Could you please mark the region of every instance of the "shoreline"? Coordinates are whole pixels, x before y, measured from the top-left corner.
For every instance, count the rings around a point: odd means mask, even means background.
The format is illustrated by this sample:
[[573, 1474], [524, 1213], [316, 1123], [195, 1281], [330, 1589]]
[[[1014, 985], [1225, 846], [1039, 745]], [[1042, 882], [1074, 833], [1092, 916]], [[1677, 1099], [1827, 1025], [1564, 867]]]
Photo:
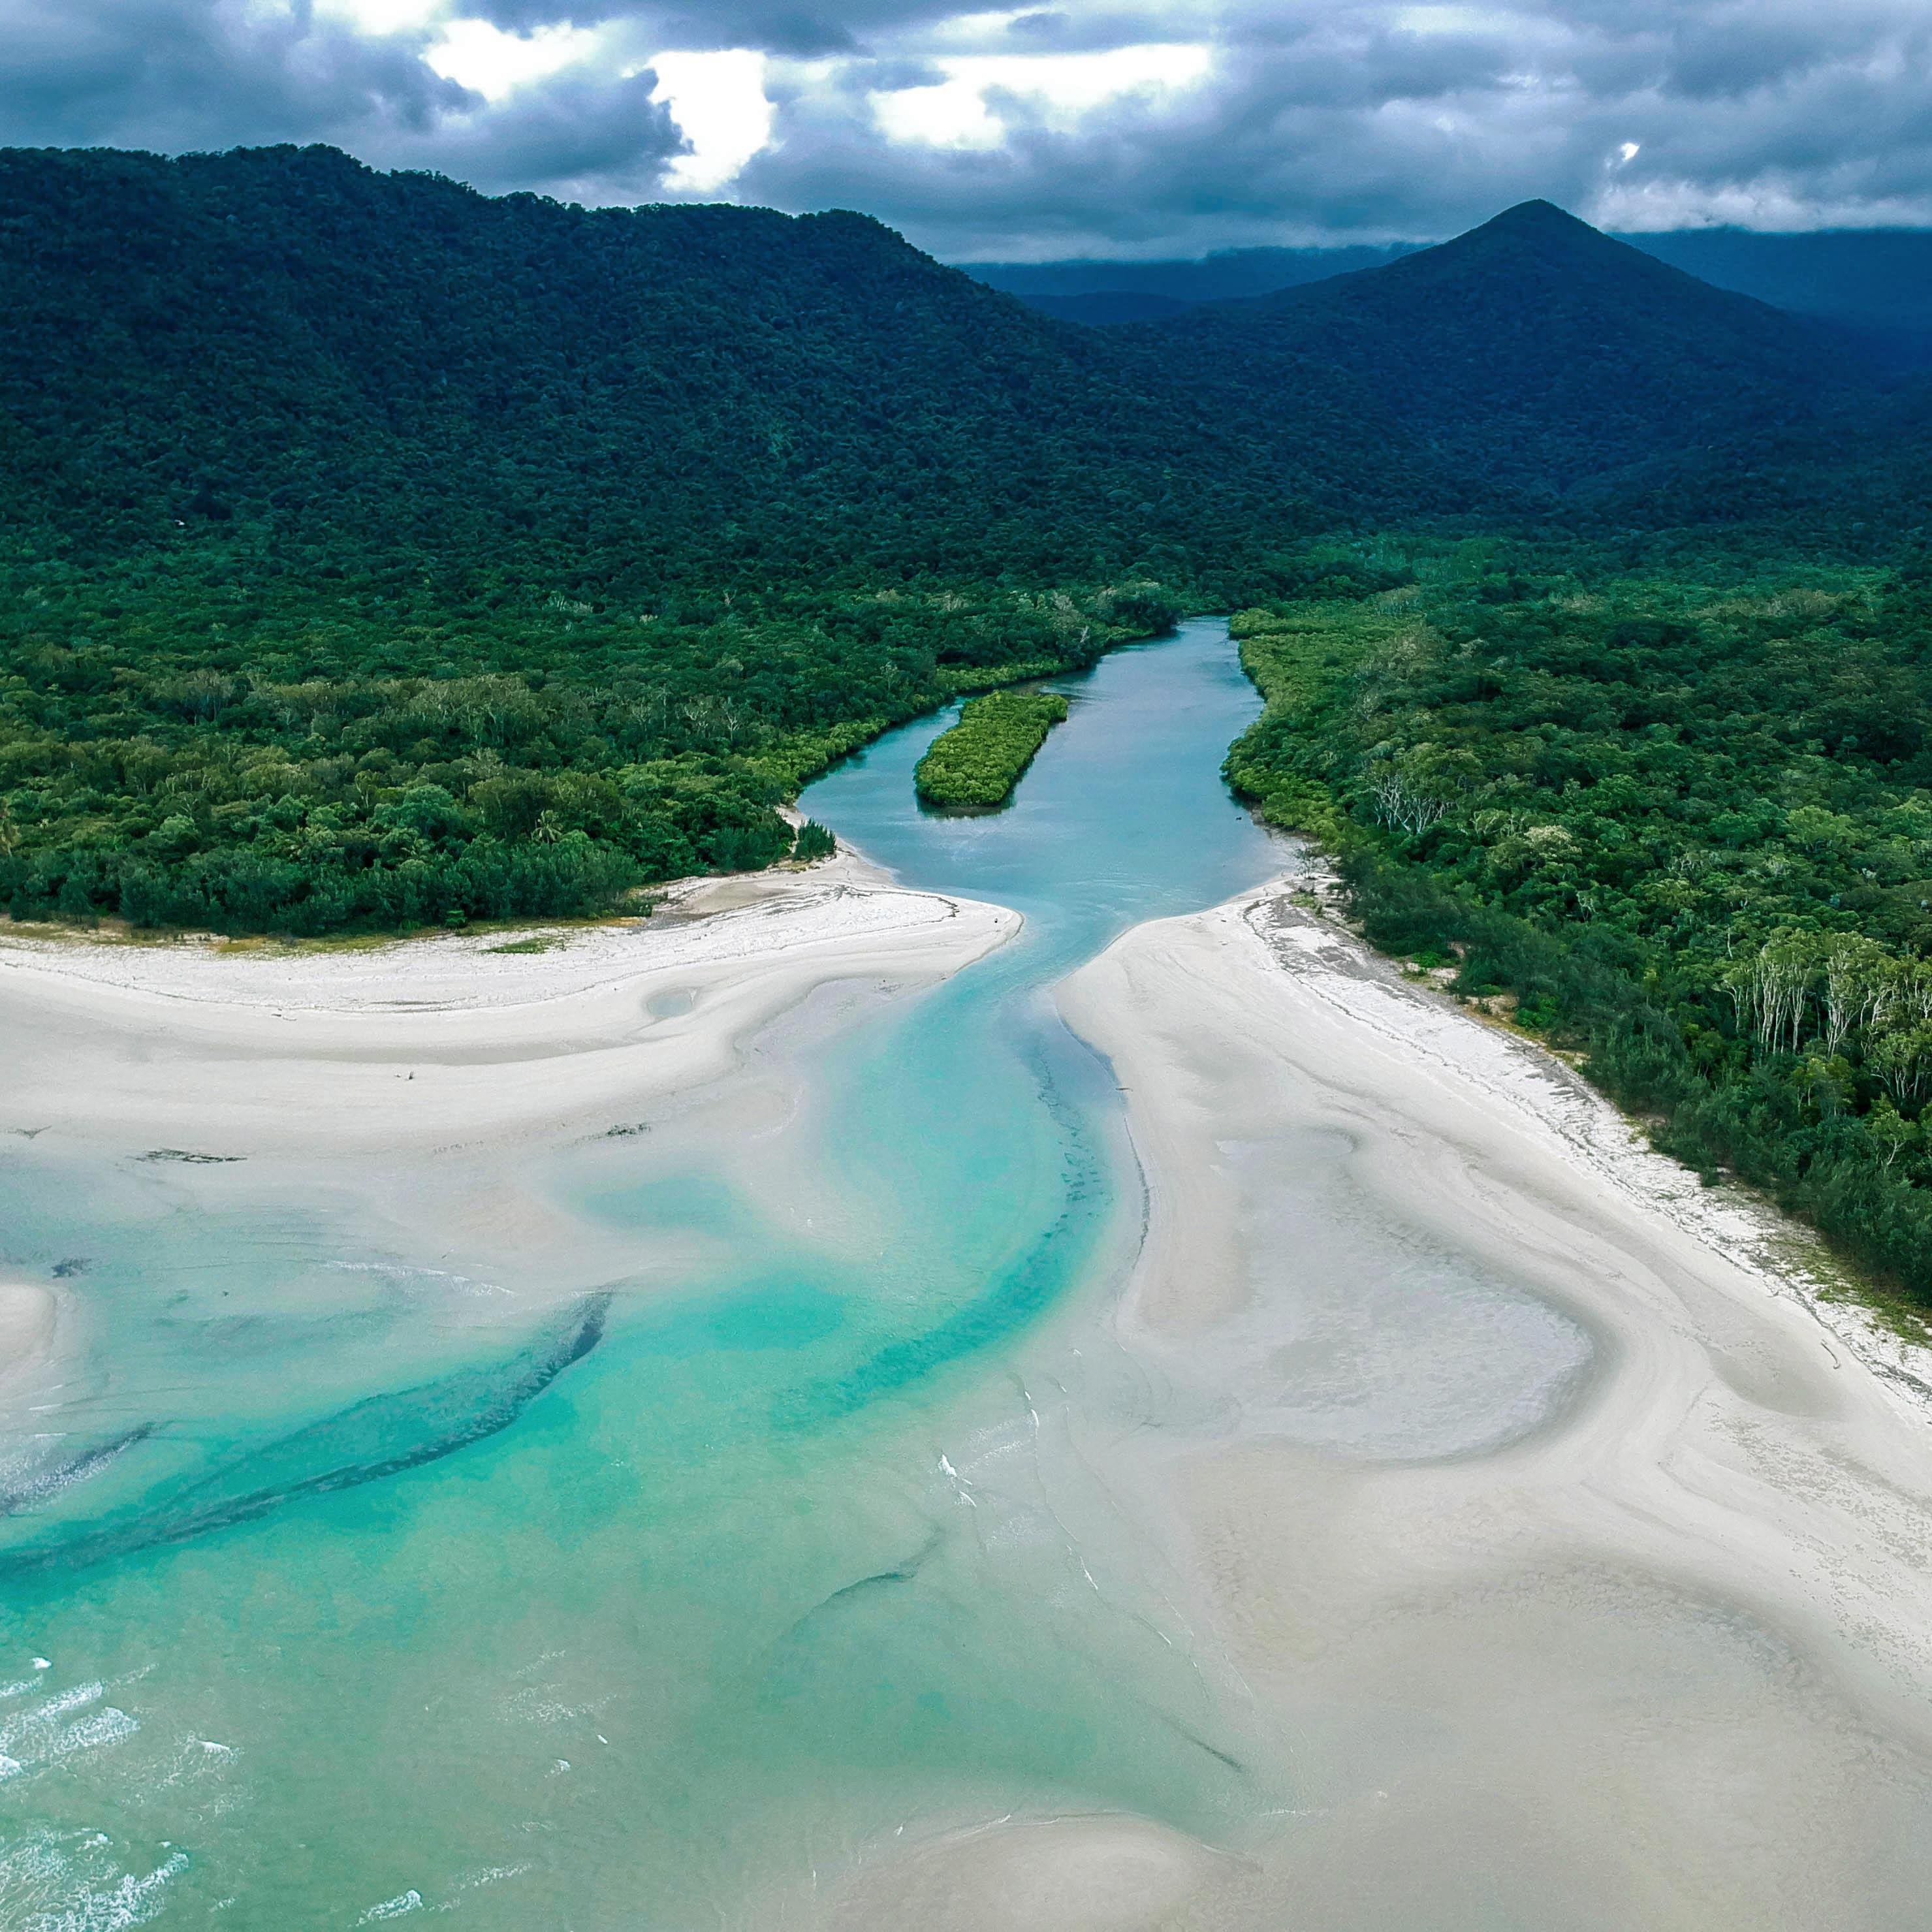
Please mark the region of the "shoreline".
[[1376, 952], [1338, 916], [1316, 880], [1314, 908], [1293, 902], [1304, 882], [1269, 889], [1246, 917], [1286, 970], [1303, 971], [1328, 1000], [1372, 1031], [1387, 1030], [1394, 1012], [1371, 988], [1400, 989], [1438, 1019], [1393, 1029], [1410, 1048], [1442, 1055], [1462, 1073], [1490, 1087], [1504, 1108], [1528, 1109], [1578, 1164], [1708, 1248], [1736, 1258], [1769, 1297], [1797, 1302], [1825, 1334], [1862, 1361], [1913, 1417], [1932, 1424], [1932, 1349], [1895, 1331], [1880, 1312], [1882, 1292], [1861, 1282], [1831, 1254], [1823, 1235], [1786, 1214], [1754, 1187], [1733, 1180], [1707, 1186], [1693, 1168], [1652, 1147], [1642, 1126], [1544, 1043], [1400, 969], [1399, 963]]
[[[1294, 903], [1291, 878], [1197, 914], [1137, 926], [1060, 986], [1062, 1015], [1113, 1064], [1148, 1188], [1148, 1237], [1120, 1300], [1102, 1318], [1174, 1408], [1167, 1429], [1120, 1444], [1206, 1622], [1292, 1755], [1306, 1810], [1240, 1848], [1255, 1864], [1223, 1906], [1231, 1926], [1306, 1922], [1370, 1932], [1391, 1923], [1824, 1927], [1809, 1894], [1873, 1927], [1912, 1924], [1917, 1870], [1874, 1823], [1932, 1802], [1932, 1456], [1919, 1390], [1828, 1322], [1756, 1204], [1713, 1196], [1553, 1057], [1405, 980], [1349, 934]], [[1534, 1298], [1588, 1336], [1587, 1370], [1498, 1438], [1457, 1444], [1326, 1439], [1294, 1396], [1311, 1370], [1306, 1300], [1324, 1266], [1318, 1225], [1282, 1221], [1279, 1204], [1325, 1200], [1408, 1229], [1405, 1267], [1430, 1275], [1450, 1312], [1459, 1288], [1433, 1255]], [[1358, 1247], [1334, 1285], [1353, 1401], [1315, 1421], [1358, 1418], [1388, 1374], [1400, 1408], [1418, 1391], [1453, 1414], [1473, 1358], [1448, 1352], [1424, 1301], [1384, 1304], [1387, 1270]]]
[[[1801, 1882], [1880, 1932], [1917, 1922], [1880, 1886], [1923, 1876], [1884, 1848], [1888, 1820], [1932, 1808], [1932, 1462], [1913, 1389], [1847, 1348], [1745, 1208], [1660, 1155], [1561, 1061], [1400, 975], [1275, 882], [1203, 912], [1136, 926], [1057, 989], [1067, 1024], [1112, 1060], [1148, 1192], [1146, 1234], [1120, 1300], [1096, 1316], [1153, 1393], [1126, 1424], [1100, 1407], [1079, 1418], [1080, 1446], [1182, 1576], [1204, 1657], [1223, 1659], [1292, 1767], [1298, 1799], [1219, 1847], [1128, 1815], [935, 1820], [859, 1864], [838, 1924], [898, 1924], [915, 1908], [938, 1932], [1049, 1922], [1071, 1932], [1137, 1932], [1198, 1910], [1232, 1930], [1306, 1922], [1344, 1932], [1534, 1922], [1556, 1932], [1823, 1930], [1832, 1917], [1790, 1904]], [[22, 1074], [0, 1102], [0, 1127], [39, 1153], [76, 1141], [176, 1198], [293, 1198], [314, 1178], [367, 1192], [416, 1238], [440, 1227], [502, 1250], [572, 1243], [557, 1293], [608, 1277], [616, 1251], [541, 1202], [520, 1156], [702, 1096], [704, 1143], [737, 1159], [785, 1102], [790, 1052], [867, 999], [938, 981], [1010, 938], [1018, 916], [987, 903], [907, 890], [851, 854], [808, 873], [703, 882], [649, 922], [565, 930], [549, 950], [502, 952], [506, 936], [436, 938], [354, 955], [0, 944], [0, 1051]], [[1310, 1355], [1282, 1310], [1321, 1250], [1264, 1213], [1318, 1175], [1409, 1232], [1411, 1271], [1456, 1256], [1510, 1306], [1545, 1303], [1587, 1340], [1588, 1364], [1480, 1440], [1354, 1445], [1304, 1433], [1280, 1391], [1309, 1381]], [[1444, 1370], [1428, 1331], [1407, 1336], [1418, 1392], [1455, 1420], [1467, 1358]], [[1385, 1256], [1365, 1236], [1344, 1288], [1369, 1288]], [[1513, 1316], [1498, 1349], [1548, 1347]], [[1358, 1378], [1388, 1366], [1371, 1348], [1342, 1362]]]
[[[1932, 1348], [1896, 1332], [1882, 1318], [1883, 1291], [1861, 1282], [1831, 1253], [1823, 1235], [1784, 1213], [1756, 1189], [1734, 1179], [1707, 1186], [1693, 1168], [1652, 1147], [1643, 1128], [1560, 1054], [1481, 1008], [1457, 1000], [1432, 981], [1402, 973], [1398, 962], [1374, 950], [1340, 915], [1328, 890], [1333, 880], [1317, 872], [1306, 878], [1293, 875], [1242, 898], [1249, 922], [1286, 970], [1300, 972], [1328, 1001], [1374, 1033], [1390, 1035], [1490, 1088], [1504, 1109], [1526, 1109], [1577, 1163], [1711, 1249], [1737, 1257], [1768, 1296], [1797, 1302], [1822, 1330], [1888, 1386], [1907, 1412], [1932, 1424]], [[1406, 1026], [1376, 988], [1408, 996], [1418, 1009]]]
[[[335, 1229], [358, 1259], [431, 1273], [446, 1284], [446, 1312], [465, 1324], [627, 1281], [641, 1289], [678, 1281], [698, 1252], [685, 1232], [640, 1249], [621, 1226], [584, 1215], [569, 1196], [576, 1175], [622, 1184], [641, 1150], [702, 1149], [724, 1168], [770, 1158], [763, 1130], [799, 1103], [792, 1058], [870, 1006], [935, 984], [1007, 941], [1022, 922], [1003, 907], [902, 888], [848, 856], [805, 873], [704, 880], [648, 921], [530, 934], [542, 949], [501, 952], [503, 936], [438, 938], [356, 953], [232, 953], [218, 949], [0, 946], [0, 1058], [11, 1076], [0, 1096], [0, 1144], [44, 1172], [43, 1188], [106, 1187], [122, 1214], [295, 1216]], [[466, 1301], [466, 1281], [490, 1282], [508, 1298]]]
[[442, 1152], [512, 1141], [699, 1087], [730, 1067], [743, 1040], [830, 982], [861, 980], [892, 991], [934, 982], [1005, 942], [1021, 922], [1003, 907], [900, 887], [849, 854], [803, 873], [746, 874], [689, 883], [649, 920], [413, 939], [357, 952], [237, 950], [204, 944], [138, 948], [0, 938], [0, 1042], [14, 1075], [0, 1105], [0, 1132], [155, 1158], [209, 1161], [388, 1152], [428, 1143]]

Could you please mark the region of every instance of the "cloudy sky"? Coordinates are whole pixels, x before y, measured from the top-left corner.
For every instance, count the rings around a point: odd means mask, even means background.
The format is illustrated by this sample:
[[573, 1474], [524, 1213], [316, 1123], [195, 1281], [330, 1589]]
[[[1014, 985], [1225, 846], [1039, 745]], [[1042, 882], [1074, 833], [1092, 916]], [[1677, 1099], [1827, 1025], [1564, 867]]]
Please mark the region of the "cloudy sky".
[[1613, 228], [1932, 224], [1932, 0], [1520, 0], [1520, 4], [1383, 4], [1376, 0], [1078, 0], [1022, 10], [964, 11], [943, 0], [0, 0], [0, 143], [139, 146], [170, 152], [271, 142], [332, 142], [379, 166], [434, 168], [493, 191], [520, 188], [597, 204], [694, 198], [869, 210], [952, 260], [1196, 254], [1228, 245], [1439, 238], [1526, 196], [1545, 196]]

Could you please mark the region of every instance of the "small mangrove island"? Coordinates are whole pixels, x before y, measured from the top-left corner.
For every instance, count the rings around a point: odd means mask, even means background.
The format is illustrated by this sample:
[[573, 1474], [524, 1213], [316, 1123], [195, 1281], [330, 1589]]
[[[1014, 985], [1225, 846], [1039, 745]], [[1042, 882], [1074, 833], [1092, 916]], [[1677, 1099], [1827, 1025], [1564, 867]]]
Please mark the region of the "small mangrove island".
[[999, 691], [973, 699], [964, 706], [958, 722], [934, 741], [916, 767], [914, 783], [922, 802], [944, 807], [991, 808], [1005, 804], [1054, 726], [1066, 720], [1070, 709], [1067, 698], [1049, 691]]

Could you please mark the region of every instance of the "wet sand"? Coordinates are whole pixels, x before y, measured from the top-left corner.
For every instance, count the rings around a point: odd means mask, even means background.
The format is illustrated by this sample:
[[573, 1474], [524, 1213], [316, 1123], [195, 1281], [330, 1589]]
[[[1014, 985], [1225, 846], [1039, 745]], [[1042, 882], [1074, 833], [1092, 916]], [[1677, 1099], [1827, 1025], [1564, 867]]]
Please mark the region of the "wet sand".
[[575, 1142], [643, 1132], [687, 1099], [744, 1069], [748, 1056], [829, 1000], [842, 1011], [941, 980], [1006, 940], [1021, 922], [1004, 908], [896, 887], [855, 854], [803, 872], [692, 883], [650, 920], [330, 950], [0, 940], [0, 1134], [26, 1137], [38, 1155], [111, 1157], [212, 1204], [308, 1202], [345, 1192], [394, 1227], [398, 1246], [515, 1274], [518, 1253], [533, 1258], [521, 1286], [565, 1294], [627, 1265], [526, 1185], [530, 1163]]
[[[1188, 1580], [1204, 1647], [1222, 1648], [1288, 1766], [1294, 1802], [1231, 1845], [1200, 1846], [1144, 1820], [1016, 1820], [880, 1848], [830, 1922], [973, 1932], [1049, 1922], [1096, 1932], [1322, 1927], [1324, 1932], [1734, 1932], [1922, 1927], [1932, 1867], [1932, 1438], [1922, 1403], [1877, 1342], [1862, 1354], [1808, 1306], [1761, 1216], [1706, 1195], [1548, 1055], [1399, 977], [1276, 888], [1202, 914], [1136, 928], [1060, 989], [1069, 1022], [1112, 1060], [1150, 1190], [1148, 1237], [1124, 1300], [1102, 1317], [1156, 1391], [1146, 1426], [1108, 1445], [1111, 1478]], [[1312, 1196], [1409, 1231], [1410, 1252], [1347, 1262], [1282, 1222], [1276, 1203]], [[1459, 1283], [1489, 1282], [1485, 1330]], [[1484, 1361], [1516, 1364], [1514, 1395]]]
[[58, 1304], [53, 1291], [37, 1284], [0, 1280], [0, 1388], [18, 1383], [46, 1360], [54, 1343]]
[[896, 888], [849, 856], [806, 873], [696, 883], [654, 918], [598, 926], [415, 940], [360, 951], [0, 941], [0, 1040], [10, 1071], [0, 1130], [84, 1137], [90, 1144], [221, 1156], [408, 1151], [554, 1133], [560, 1126], [714, 1077], [730, 1064], [734, 1045], [829, 980], [867, 978], [895, 988], [932, 982], [978, 957], [1018, 928], [1017, 916], [995, 906]]

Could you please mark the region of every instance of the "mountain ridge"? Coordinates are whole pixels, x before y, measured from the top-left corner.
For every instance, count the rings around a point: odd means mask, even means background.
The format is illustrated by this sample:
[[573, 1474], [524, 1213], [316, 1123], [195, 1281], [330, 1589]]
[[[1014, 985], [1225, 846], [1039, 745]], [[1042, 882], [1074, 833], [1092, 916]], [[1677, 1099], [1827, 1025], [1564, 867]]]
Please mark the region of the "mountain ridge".
[[434, 176], [383, 175], [331, 149], [280, 148], [172, 160], [84, 150], [0, 152], [0, 386], [13, 485], [82, 548], [161, 543], [217, 522], [325, 545], [389, 537], [626, 558], [648, 576], [827, 566], [836, 555], [868, 570], [977, 570], [1023, 557], [1040, 570], [1126, 568], [1150, 542], [1234, 543], [1240, 526], [1288, 496], [1319, 492], [1326, 454], [1286, 442], [1265, 462], [1090, 332], [1051, 322], [922, 254], [869, 216], [700, 206], [586, 211], [524, 195], [492, 198]]
[[1580, 481], [1774, 422], [1814, 425], [1836, 400], [1874, 379], [1844, 340], [1826, 328], [1706, 284], [1598, 232], [1550, 202], [1522, 203], [1462, 236], [1387, 264], [1262, 296], [1194, 307], [1168, 320], [1115, 330], [1234, 405], [1239, 390], [1263, 410], [1277, 384], [1291, 388], [1310, 364], [1348, 377], [1452, 472], [1525, 504], [1552, 503]]

